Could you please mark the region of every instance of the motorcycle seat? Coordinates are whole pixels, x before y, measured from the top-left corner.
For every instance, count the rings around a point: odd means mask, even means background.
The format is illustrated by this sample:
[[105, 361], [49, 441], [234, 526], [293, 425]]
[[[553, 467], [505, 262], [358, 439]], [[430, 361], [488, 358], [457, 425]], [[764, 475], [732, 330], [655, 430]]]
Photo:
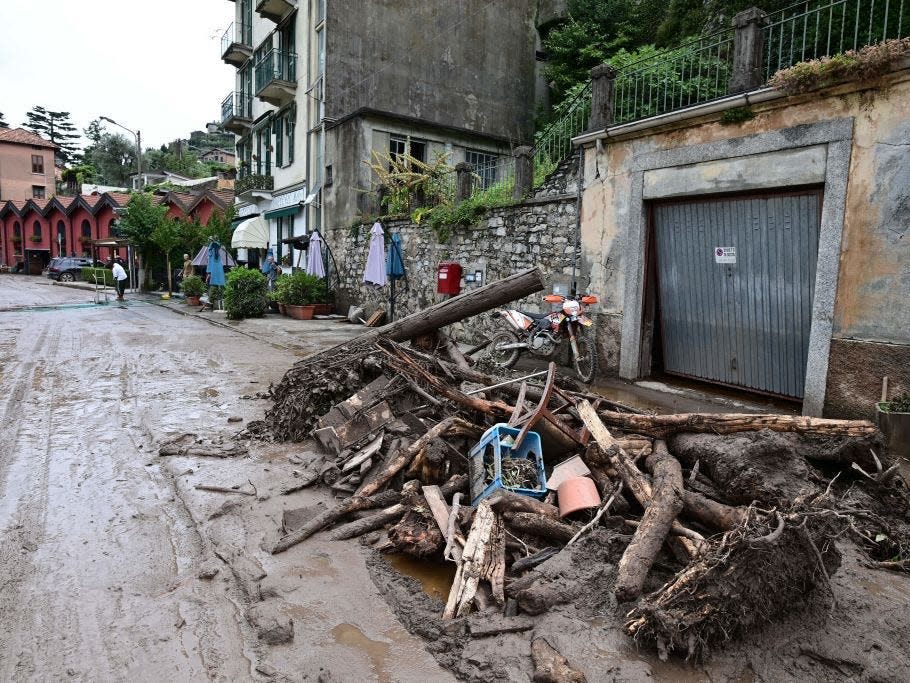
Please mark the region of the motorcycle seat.
[[546, 313], [536, 313], [525, 311], [521, 311], [522, 314], [527, 316], [533, 320], [537, 321], [541, 320], [545, 318], [550, 314]]

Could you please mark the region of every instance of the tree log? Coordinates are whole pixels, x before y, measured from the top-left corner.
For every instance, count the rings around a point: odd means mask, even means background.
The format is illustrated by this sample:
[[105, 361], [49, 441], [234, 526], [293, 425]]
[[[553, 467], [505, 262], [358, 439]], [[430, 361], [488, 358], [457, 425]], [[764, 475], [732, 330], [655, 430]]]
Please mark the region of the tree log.
[[504, 515], [505, 521], [512, 529], [533, 535], [551, 541], [556, 541], [562, 544], [568, 543], [578, 530], [567, 524], [555, 520], [549, 517], [534, 513], [522, 512], [509, 512]]
[[662, 438], [679, 432], [725, 434], [766, 429], [782, 432], [792, 432], [825, 436], [869, 436], [877, 433], [877, 428], [871, 422], [863, 420], [841, 420], [785, 415], [737, 414], [688, 413], [664, 415], [632, 414], [600, 410], [599, 415], [604, 422], [627, 431]]
[[456, 417], [448, 417], [438, 423], [407, 448], [400, 450], [387, 466], [370, 481], [364, 484], [357, 493], [357, 496], [364, 497], [369, 496], [377, 492], [401, 470], [407, 467], [420, 450], [424, 448], [434, 439], [442, 435], [452, 428], [476, 429], [472, 424]]
[[477, 592], [486, 562], [486, 556], [491, 550], [491, 536], [493, 532], [496, 515], [488, 501], [483, 501], [478, 505], [463, 553], [463, 558], [458, 568], [443, 614], [444, 620], [467, 614]]
[[720, 503], [694, 491], [684, 490], [683, 495], [683, 515], [705, 526], [719, 530], [729, 530], [744, 522], [747, 517], [746, 509], [741, 507], [735, 507]]
[[396, 521], [401, 518], [408, 509], [406, 505], [399, 503], [379, 512], [347, 524], [336, 529], [331, 535], [332, 540], [344, 540], [358, 537], [364, 534], [381, 528], [387, 524]]
[[683, 510], [683, 482], [681, 466], [677, 460], [671, 456], [663, 441], [657, 441], [654, 446], [654, 452], [648, 457], [647, 464], [654, 474], [654, 481], [651, 503], [646, 509], [641, 523], [624, 553], [618, 565], [615, 594], [618, 601], [625, 602], [636, 599], [640, 595], [650, 569], [667, 536], [676, 517]]
[[500, 490], [492, 494], [488, 499], [492, 508], [501, 514], [509, 512], [527, 512], [559, 521], [560, 517], [558, 508], [530, 497], [517, 494], [510, 491]]

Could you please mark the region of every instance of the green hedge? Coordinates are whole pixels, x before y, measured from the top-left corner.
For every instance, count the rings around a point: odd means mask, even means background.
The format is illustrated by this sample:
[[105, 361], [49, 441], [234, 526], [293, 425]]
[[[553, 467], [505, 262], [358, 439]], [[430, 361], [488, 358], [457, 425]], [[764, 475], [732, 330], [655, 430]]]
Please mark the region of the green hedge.
[[[91, 284], [95, 284], [96, 281], [94, 276], [96, 273], [99, 277], [99, 282], [103, 276], [103, 283], [108, 286], [114, 286], [114, 280], [112, 272], [110, 269], [104, 268], [82, 267], [80, 276], [82, 280]], [[127, 277], [129, 277], [129, 273], [127, 270]]]
[[263, 317], [267, 308], [267, 279], [258, 269], [234, 268], [227, 276], [224, 292], [224, 303], [227, 319], [238, 320], [250, 317]]

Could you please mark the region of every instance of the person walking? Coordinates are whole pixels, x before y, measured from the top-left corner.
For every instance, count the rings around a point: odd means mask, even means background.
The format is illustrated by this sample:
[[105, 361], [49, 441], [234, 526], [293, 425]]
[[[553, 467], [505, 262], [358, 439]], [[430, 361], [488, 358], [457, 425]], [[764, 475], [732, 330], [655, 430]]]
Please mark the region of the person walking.
[[127, 276], [126, 272], [122, 265], [120, 257], [116, 256], [112, 268], [112, 274], [115, 281], [118, 301], [123, 301], [126, 288]]

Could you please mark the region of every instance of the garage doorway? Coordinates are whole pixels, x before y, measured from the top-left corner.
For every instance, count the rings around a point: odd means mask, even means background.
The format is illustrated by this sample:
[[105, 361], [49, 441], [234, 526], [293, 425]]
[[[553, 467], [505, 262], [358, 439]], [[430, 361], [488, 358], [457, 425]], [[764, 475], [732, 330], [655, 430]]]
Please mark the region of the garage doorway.
[[803, 398], [817, 261], [822, 195], [821, 188], [796, 191], [706, 197], [656, 202], [650, 206], [649, 290], [646, 299], [645, 330], [653, 330], [653, 367], [662, 372], [799, 400]]

